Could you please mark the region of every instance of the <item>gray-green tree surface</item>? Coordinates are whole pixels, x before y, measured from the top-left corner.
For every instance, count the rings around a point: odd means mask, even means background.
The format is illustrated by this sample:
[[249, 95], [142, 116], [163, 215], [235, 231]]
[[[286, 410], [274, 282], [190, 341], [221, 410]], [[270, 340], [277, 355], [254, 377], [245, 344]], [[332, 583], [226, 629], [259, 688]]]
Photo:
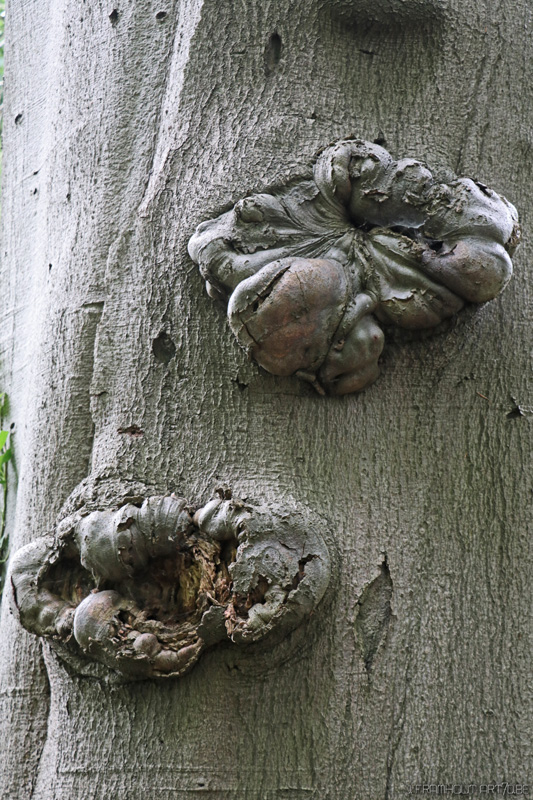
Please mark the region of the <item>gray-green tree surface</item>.
[[[2, 607], [0, 650], [1, 747], [0, 795], [11, 800], [175, 800], [198, 796], [239, 800], [388, 800], [405, 797], [411, 784], [533, 783], [531, 665], [531, 417], [532, 303], [529, 272], [533, 131], [533, 7], [528, 0], [248, 0], [116, 0], [12, 0], [7, 9], [2, 223], [1, 388], [9, 393], [17, 476], [9, 495], [10, 552], [51, 531], [64, 502], [83, 478], [140, 482], [156, 494], [176, 493], [200, 505], [223, 483], [238, 496], [278, 506], [298, 502], [320, 517], [334, 567], [327, 595], [311, 618], [269, 653], [218, 645], [203, 656], [189, 674], [177, 680], [128, 682], [81, 677], [15, 621], [6, 593]], [[222, 213], [241, 197], [301, 173], [319, 147], [351, 134], [384, 144], [395, 157], [411, 156], [480, 180], [507, 196], [520, 210], [525, 242], [515, 257], [515, 277], [499, 299], [468, 311], [434, 336], [392, 337], [383, 353], [380, 380], [361, 394], [325, 399], [297, 379], [269, 376], [245, 358], [187, 253], [187, 242], [199, 222]]]

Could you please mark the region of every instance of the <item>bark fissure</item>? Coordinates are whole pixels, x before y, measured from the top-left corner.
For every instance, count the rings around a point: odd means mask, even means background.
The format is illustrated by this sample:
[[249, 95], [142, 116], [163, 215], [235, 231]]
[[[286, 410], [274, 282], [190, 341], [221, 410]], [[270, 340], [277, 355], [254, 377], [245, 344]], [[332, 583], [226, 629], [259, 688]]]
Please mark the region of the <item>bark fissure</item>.
[[[36, 763], [33, 777], [31, 781], [29, 800], [35, 800], [41, 772], [44, 763], [44, 768], [46, 769], [45, 759], [46, 749], [50, 733], [50, 701], [47, 716], [46, 732], [42, 740], [39, 757]], [[46, 683], [48, 694], [48, 700], [50, 700], [50, 684], [47, 676]], [[42, 644], [40, 645], [41, 655], [44, 661], [42, 653]]]
[[[184, 3], [176, 3], [174, 27], [169, 53], [166, 59], [166, 68], [160, 105], [157, 114], [157, 123], [154, 127], [155, 133], [150, 167], [145, 190], [139, 204], [138, 211], [141, 216], [147, 213], [147, 209], [156, 196], [157, 187], [160, 182], [168, 156], [168, 137], [165, 130], [168, 123], [165, 118], [170, 103], [179, 105], [181, 100], [181, 90], [185, 81], [184, 73], [188, 65], [188, 54], [197, 29], [200, 24], [204, 0], [188, 0]], [[164, 184], [159, 189], [164, 190]]]
[[380, 573], [365, 590], [361, 598], [358, 602], [359, 609], [356, 621], [356, 630], [361, 642], [362, 654], [366, 670], [371, 671], [374, 659], [382, 640], [386, 636], [392, 614], [391, 605], [393, 590], [393, 585], [389, 570], [386, 562], [383, 562]]

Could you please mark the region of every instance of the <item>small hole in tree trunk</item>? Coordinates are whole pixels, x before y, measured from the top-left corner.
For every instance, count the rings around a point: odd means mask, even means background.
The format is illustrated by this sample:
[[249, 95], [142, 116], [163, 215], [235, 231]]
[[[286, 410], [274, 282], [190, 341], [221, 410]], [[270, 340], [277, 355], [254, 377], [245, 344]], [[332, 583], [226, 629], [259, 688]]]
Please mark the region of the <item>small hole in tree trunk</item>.
[[157, 338], [154, 339], [152, 343], [152, 350], [155, 357], [160, 363], [168, 364], [175, 355], [176, 351], [176, 346], [168, 334], [164, 331], [162, 331]]
[[264, 60], [265, 58], [265, 70], [267, 75], [271, 74], [275, 69], [279, 63], [281, 57], [282, 45], [282, 40], [278, 33], [275, 31], [270, 37], [269, 41], [265, 49]]

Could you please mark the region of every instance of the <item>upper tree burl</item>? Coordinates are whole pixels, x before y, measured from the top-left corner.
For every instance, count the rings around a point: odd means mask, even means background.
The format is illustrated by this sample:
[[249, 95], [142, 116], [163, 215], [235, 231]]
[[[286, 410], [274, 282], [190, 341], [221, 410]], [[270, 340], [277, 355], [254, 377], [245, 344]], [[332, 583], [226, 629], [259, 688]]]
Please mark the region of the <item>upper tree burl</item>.
[[361, 390], [377, 379], [379, 372], [378, 361], [385, 342], [381, 324], [410, 329], [430, 329], [460, 311], [466, 303], [482, 303], [499, 295], [512, 275], [511, 257], [519, 242], [520, 232], [516, 207], [482, 183], [464, 177], [441, 183], [423, 163], [409, 158], [395, 161], [382, 146], [351, 138], [327, 147], [318, 155], [309, 178], [294, 180], [283, 187], [240, 199], [230, 211], [200, 225], [190, 240], [189, 251], [206, 281], [209, 294], [227, 301], [229, 323], [236, 337], [261, 366], [274, 375], [298, 377], [310, 382], [320, 394], [340, 395]]

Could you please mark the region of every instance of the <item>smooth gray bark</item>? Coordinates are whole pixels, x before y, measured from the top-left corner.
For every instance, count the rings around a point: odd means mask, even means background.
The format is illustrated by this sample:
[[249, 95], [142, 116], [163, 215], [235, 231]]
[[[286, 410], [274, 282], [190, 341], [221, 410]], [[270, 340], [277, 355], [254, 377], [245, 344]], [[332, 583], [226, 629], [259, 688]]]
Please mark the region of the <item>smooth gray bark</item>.
[[[110, 683], [73, 676], [55, 654], [21, 629], [3, 602], [0, 683], [3, 735], [0, 781], [2, 796], [16, 800], [74, 800], [207, 797], [264, 800], [271, 798], [402, 798], [410, 784], [524, 782], [533, 780], [531, 753], [530, 435], [531, 295], [528, 283], [533, 89], [531, 78], [533, 7], [525, 0], [389, 0], [219, 3], [214, 0], [141, 0], [116, 4], [70, 0], [13, 0], [8, 7], [3, 196], [1, 386], [10, 396], [18, 485], [9, 491], [11, 550], [53, 529], [60, 507], [85, 476], [117, 477], [204, 503], [219, 483], [230, 484], [236, 495], [279, 505], [296, 500], [329, 520], [324, 533], [334, 561], [334, 579], [313, 619], [268, 654], [214, 648], [186, 677], [170, 682]], [[500, 299], [468, 313], [441, 335], [389, 342], [378, 382], [361, 395], [324, 399], [294, 379], [264, 375], [238, 348], [221, 312], [209, 298], [185, 247], [198, 222], [225, 211], [238, 198], [299, 172], [319, 147], [349, 134], [383, 142], [395, 156], [410, 156], [483, 180], [508, 197], [519, 209], [525, 234], [513, 281]], [[155, 357], [152, 344], [164, 330], [177, 350], [168, 363]], [[135, 425], [144, 435], [123, 432]]]

